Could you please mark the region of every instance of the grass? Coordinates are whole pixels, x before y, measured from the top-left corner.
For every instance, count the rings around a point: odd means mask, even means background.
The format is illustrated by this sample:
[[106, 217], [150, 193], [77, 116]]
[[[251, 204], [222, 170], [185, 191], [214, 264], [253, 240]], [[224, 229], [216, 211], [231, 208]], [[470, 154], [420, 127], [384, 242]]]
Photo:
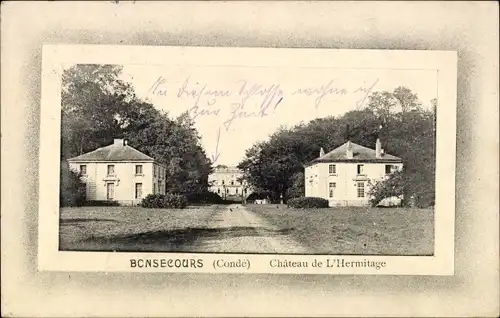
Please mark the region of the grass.
[[[140, 207], [92, 207], [62, 208], [60, 215], [60, 235], [59, 246], [60, 250], [86, 251], [116, 251], [139, 252], [151, 251], [162, 252], [201, 252], [203, 241], [216, 242], [219, 238], [253, 236], [258, 232], [250, 224], [246, 227], [222, 228], [215, 226], [220, 220], [219, 210], [227, 206], [191, 206], [185, 209], [147, 209]], [[370, 255], [434, 255], [434, 213], [432, 209], [386, 208], [360, 208], [292, 209], [282, 205], [246, 205], [247, 209], [266, 219], [270, 223], [279, 228], [279, 232], [287, 233], [309, 250], [309, 254]]]
[[189, 207], [185, 209], [148, 209], [140, 207], [90, 207], [62, 208], [60, 212], [60, 227], [59, 250], [114, 251], [164, 251], [175, 250], [182, 247], [186, 247], [196, 239], [196, 232], [192, 229], [206, 228], [212, 216], [218, 209], [214, 206], [206, 206], [202, 207]]
[[285, 206], [267, 205], [247, 205], [248, 209], [263, 217], [276, 226], [283, 229], [289, 229], [292, 236], [316, 254], [336, 254], [391, 255], [434, 255], [434, 211], [430, 209], [396, 208], [372, 208], [356, 207], [317, 209], [292, 209]]

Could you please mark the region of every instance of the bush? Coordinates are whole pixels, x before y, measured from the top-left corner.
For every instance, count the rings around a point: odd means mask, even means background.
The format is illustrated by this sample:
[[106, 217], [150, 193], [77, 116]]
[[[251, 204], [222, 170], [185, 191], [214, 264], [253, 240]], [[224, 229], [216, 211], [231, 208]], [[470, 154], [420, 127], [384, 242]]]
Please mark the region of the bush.
[[141, 206], [147, 208], [176, 208], [181, 209], [186, 207], [188, 202], [186, 197], [184, 195], [170, 194], [149, 194], [141, 201]]
[[224, 200], [216, 193], [207, 191], [205, 192], [199, 192], [187, 194], [186, 197], [189, 203], [196, 204], [222, 204]]
[[254, 191], [256, 192], [252, 192], [247, 198], [247, 202], [251, 202], [257, 200], [269, 199], [272, 195], [272, 193], [270, 192]]
[[293, 198], [288, 200], [287, 204], [289, 207], [296, 208], [328, 208], [328, 200], [322, 198], [316, 197], [299, 197], [297, 198]]

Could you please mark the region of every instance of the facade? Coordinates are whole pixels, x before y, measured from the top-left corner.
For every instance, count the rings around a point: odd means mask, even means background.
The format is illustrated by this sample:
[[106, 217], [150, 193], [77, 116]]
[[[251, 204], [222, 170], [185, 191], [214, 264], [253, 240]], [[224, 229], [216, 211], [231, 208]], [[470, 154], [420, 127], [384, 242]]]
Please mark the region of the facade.
[[71, 169], [81, 173], [83, 180], [86, 184], [86, 196], [87, 200], [96, 201], [116, 201], [122, 204], [131, 205], [139, 204], [143, 198], [149, 194], [166, 193], [166, 168], [153, 159], [130, 146], [122, 139], [115, 139], [112, 145], [106, 146], [67, 160]]
[[320, 156], [305, 166], [305, 196], [312, 197], [319, 197], [329, 200], [329, 206], [364, 206], [369, 205], [369, 200], [368, 193], [370, 189], [369, 181], [382, 180], [395, 171], [402, 170], [403, 166], [403, 159], [385, 153], [381, 146], [381, 142], [377, 139], [375, 150], [353, 143], [349, 141], [328, 153], [324, 153], [323, 149], [320, 150]]
[[236, 167], [216, 166], [214, 171], [209, 177], [210, 191], [218, 194], [224, 199], [231, 200], [235, 200], [239, 201], [245, 199], [251, 192], [245, 181], [243, 179], [243, 172]]

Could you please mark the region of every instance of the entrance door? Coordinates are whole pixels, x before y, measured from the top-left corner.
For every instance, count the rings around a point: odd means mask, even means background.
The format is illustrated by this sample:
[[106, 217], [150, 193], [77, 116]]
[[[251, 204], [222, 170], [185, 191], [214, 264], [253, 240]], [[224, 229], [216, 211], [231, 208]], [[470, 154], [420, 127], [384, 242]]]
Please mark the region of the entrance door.
[[107, 183], [107, 200], [113, 200], [114, 198], [114, 183]]

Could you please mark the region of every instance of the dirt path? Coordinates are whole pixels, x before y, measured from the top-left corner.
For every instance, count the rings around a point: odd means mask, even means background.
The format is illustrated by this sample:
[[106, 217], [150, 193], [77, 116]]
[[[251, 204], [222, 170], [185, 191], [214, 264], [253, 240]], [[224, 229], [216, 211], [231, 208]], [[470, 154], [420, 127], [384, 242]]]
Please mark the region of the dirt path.
[[302, 246], [297, 242], [287, 233], [287, 229], [279, 229], [272, 225], [263, 218], [248, 210], [243, 205], [231, 205], [214, 214], [212, 219], [209, 223], [209, 227], [217, 230], [214, 236], [203, 238], [196, 249], [208, 252], [251, 253], [304, 253], [308, 250]]

